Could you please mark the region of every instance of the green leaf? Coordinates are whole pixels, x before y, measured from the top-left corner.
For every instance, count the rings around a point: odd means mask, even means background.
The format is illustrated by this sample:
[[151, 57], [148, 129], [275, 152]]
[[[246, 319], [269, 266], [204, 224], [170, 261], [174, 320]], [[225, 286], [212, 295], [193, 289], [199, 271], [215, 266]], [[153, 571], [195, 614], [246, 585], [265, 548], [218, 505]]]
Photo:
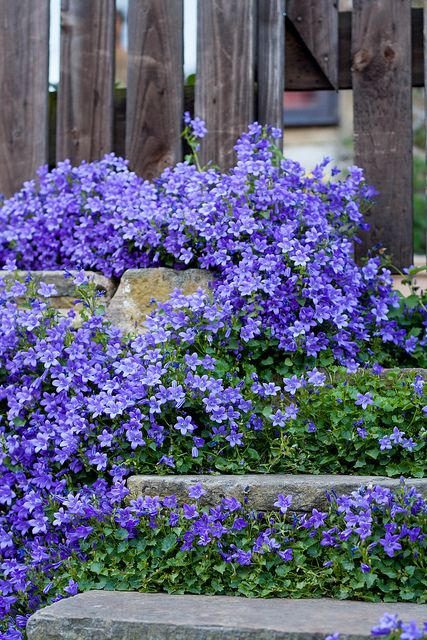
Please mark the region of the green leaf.
[[102, 572], [104, 568], [104, 566], [100, 563], [95, 561], [93, 562], [92, 562], [88, 565], [90, 570], [95, 573], [98, 574]]
[[122, 528], [120, 528], [115, 532], [114, 537], [118, 540], [123, 540], [127, 539], [129, 535], [127, 530]]
[[214, 570], [222, 575], [225, 572], [226, 568], [226, 563], [224, 562], [212, 566]]
[[176, 545], [177, 538], [175, 534], [171, 533], [171, 534], [166, 535], [163, 540], [161, 546], [161, 548], [163, 552], [167, 552], [171, 549]]

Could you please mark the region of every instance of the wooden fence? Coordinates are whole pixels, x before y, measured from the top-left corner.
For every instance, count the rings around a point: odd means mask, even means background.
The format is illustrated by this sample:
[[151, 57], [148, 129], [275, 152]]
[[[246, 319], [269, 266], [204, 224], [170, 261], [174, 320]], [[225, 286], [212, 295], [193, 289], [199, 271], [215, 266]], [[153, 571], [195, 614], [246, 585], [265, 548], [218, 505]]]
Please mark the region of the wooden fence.
[[352, 12], [338, 12], [337, 0], [198, 0], [198, 64], [194, 96], [185, 96], [183, 80], [183, 0], [129, 0], [129, 51], [127, 92], [114, 92], [114, 44], [115, 0], [62, 0], [60, 81], [57, 102], [48, 92], [49, 0], [0, 0], [0, 75], [2, 91], [0, 114], [0, 191], [9, 195], [34, 174], [39, 164], [70, 158], [73, 163], [95, 159], [112, 150], [127, 156], [133, 170], [150, 179], [182, 156], [180, 133], [185, 100], [206, 121], [209, 133], [202, 145], [201, 154], [226, 168], [232, 163], [232, 147], [238, 134], [253, 120], [282, 127], [283, 90], [353, 89], [355, 161], [365, 169], [368, 180], [381, 192], [370, 215], [371, 231], [365, 235], [362, 252], [379, 241], [389, 249], [398, 267], [412, 263], [412, 87], [425, 85], [424, 42], [427, 38], [423, 9], [411, 9], [411, 0], [353, 0]]

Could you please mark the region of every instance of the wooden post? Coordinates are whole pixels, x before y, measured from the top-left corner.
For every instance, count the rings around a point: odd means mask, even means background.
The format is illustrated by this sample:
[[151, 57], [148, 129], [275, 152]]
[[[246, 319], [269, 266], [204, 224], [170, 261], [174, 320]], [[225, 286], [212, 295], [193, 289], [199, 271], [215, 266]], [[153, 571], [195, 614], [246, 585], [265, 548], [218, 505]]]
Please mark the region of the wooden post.
[[212, 161], [224, 170], [230, 167], [234, 161], [233, 147], [238, 137], [254, 119], [255, 111], [255, 63], [254, 56], [256, 27], [255, 0], [198, 0], [198, 41], [197, 74], [195, 96], [195, 112], [206, 122], [208, 133], [201, 146], [201, 163]]
[[0, 116], [0, 192], [8, 196], [18, 189], [24, 181], [34, 177], [36, 169], [47, 161], [48, 145], [48, 58], [49, 36], [49, 0], [40, 0], [36, 2], [29, 0], [0, 0], [0, 81], [2, 89]]
[[180, 136], [183, 125], [183, 0], [130, 0], [128, 17], [129, 31], [129, 48], [126, 129], [126, 153], [132, 169], [146, 178], [156, 177], [166, 167], [175, 163], [181, 159], [181, 140]]
[[367, 181], [379, 191], [375, 205], [367, 219], [371, 226], [370, 231], [362, 234], [364, 242], [356, 248], [358, 257], [365, 255], [370, 248], [380, 243], [386, 248], [396, 266], [400, 268], [410, 265], [413, 259], [412, 224], [412, 98], [411, 75], [411, 0], [354, 0], [353, 7], [352, 33], [355, 160], [365, 171]]
[[[427, 0], [424, 0], [424, 83], [425, 91], [424, 89], [425, 107], [425, 120], [426, 142], [426, 169], [427, 167], [427, 89], [426, 91], [427, 83]], [[426, 182], [425, 185], [426, 202], [425, 204], [426, 208], [425, 213], [427, 223], [427, 175], [425, 177]], [[427, 225], [426, 223], [426, 235], [425, 239], [426, 245], [426, 262], [427, 260]]]
[[67, 158], [75, 165], [84, 160], [90, 161], [100, 158], [113, 148], [113, 107], [115, 0], [62, 0], [61, 9], [61, 35], [60, 80], [58, 97], [56, 157], [58, 161]]
[[263, 124], [270, 124], [278, 128], [283, 129], [283, 103], [285, 79], [284, 57], [285, 51], [285, 0], [259, 0], [258, 7], [258, 35], [257, 70], [258, 100], [258, 121]]

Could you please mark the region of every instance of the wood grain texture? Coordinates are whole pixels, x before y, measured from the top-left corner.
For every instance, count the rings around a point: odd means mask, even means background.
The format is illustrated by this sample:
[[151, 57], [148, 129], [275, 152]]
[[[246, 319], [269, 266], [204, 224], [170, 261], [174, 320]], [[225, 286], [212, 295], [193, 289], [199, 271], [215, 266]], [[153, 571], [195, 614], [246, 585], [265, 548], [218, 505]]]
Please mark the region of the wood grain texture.
[[338, 0], [302, 0], [287, 0], [287, 14], [293, 23], [303, 41], [328, 80], [332, 88], [338, 89]]
[[[424, 22], [423, 26], [424, 42], [424, 86], [427, 87], [427, 60], [426, 62], [427, 54], [427, 0], [424, 0]], [[425, 151], [426, 155], [426, 167], [427, 165], [427, 92], [426, 89], [424, 93], [425, 115], [426, 147]], [[426, 223], [427, 221], [427, 179], [425, 185], [426, 200], [425, 204], [426, 210], [425, 209]], [[427, 224], [426, 225], [426, 234], [425, 238], [426, 244], [426, 263], [427, 261]]]
[[114, 0], [61, 0], [61, 34], [60, 81], [58, 97], [56, 154], [58, 160], [69, 158], [73, 164], [97, 159], [112, 150], [113, 136], [114, 33], [115, 11]]
[[195, 113], [207, 122], [208, 134], [202, 142], [200, 155], [203, 163], [211, 160], [223, 169], [230, 167], [234, 161], [233, 147], [238, 137], [254, 119], [255, 85], [255, 62], [254, 57], [256, 30], [256, 0], [198, 0], [198, 32], [197, 79], [195, 93]]
[[183, 110], [183, 0], [130, 0], [128, 17], [129, 31], [128, 85], [127, 94], [126, 131], [126, 152], [132, 169], [146, 178], [154, 178], [167, 166], [172, 165], [181, 159], [181, 137]]
[[365, 170], [366, 180], [380, 192], [367, 220], [371, 226], [370, 231], [363, 233], [363, 241], [357, 250], [358, 255], [364, 255], [371, 246], [381, 243], [392, 256], [393, 262], [399, 268], [412, 264], [412, 116], [410, 0], [354, 0], [352, 36], [355, 162]]
[[49, 0], [40, 0], [36, 3], [31, 0], [0, 0], [0, 79], [2, 90], [0, 117], [0, 192], [9, 195], [18, 189], [24, 181], [33, 177], [38, 166], [47, 161], [48, 145], [48, 61], [49, 33]]
[[[287, 16], [286, 20], [285, 53], [285, 89], [293, 91], [316, 90], [331, 89], [331, 85], [308, 49], [291, 21]], [[351, 12], [339, 12], [338, 17], [339, 38], [338, 47], [338, 83], [340, 89], [352, 89], [352, 76], [351, 69], [352, 63], [351, 46], [352, 17]], [[423, 9], [415, 8], [412, 11], [411, 29], [412, 33], [412, 87], [424, 87], [424, 54], [423, 31]]]
[[285, 52], [285, 0], [258, 0], [258, 36], [257, 69], [258, 109], [257, 120], [263, 124], [270, 124], [281, 129], [283, 125], [283, 97], [285, 78], [284, 56]]

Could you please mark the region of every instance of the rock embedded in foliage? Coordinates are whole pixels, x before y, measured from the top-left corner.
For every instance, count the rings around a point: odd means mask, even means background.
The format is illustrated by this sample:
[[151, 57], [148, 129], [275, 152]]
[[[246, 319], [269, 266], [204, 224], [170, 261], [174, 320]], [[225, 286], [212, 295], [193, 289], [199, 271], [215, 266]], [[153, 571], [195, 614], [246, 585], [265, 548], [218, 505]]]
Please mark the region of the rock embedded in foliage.
[[166, 302], [172, 292], [176, 289], [181, 289], [185, 295], [194, 293], [199, 289], [207, 290], [210, 282], [213, 278], [212, 274], [207, 271], [199, 269], [177, 270], [162, 267], [160, 268], [132, 269], [126, 271], [121, 278], [119, 287], [108, 308], [107, 315], [114, 324], [125, 332], [137, 330], [143, 331], [142, 325], [147, 315], [151, 313], [155, 308], [154, 300], [161, 302]]
[[[56, 291], [54, 295], [49, 296], [49, 301], [52, 306], [64, 312], [73, 307], [73, 303], [76, 298], [76, 287], [73, 276], [76, 276], [80, 272], [71, 270], [66, 272], [61, 270], [56, 270], [26, 271], [19, 270], [15, 271], [2, 271], [1, 276], [7, 282], [14, 282], [16, 279], [23, 280], [30, 276], [37, 289], [42, 282], [48, 285], [53, 285]], [[116, 292], [117, 286], [112, 279], [91, 271], [86, 271], [85, 274], [89, 279], [94, 281], [98, 292], [103, 294], [105, 304], [108, 304]], [[66, 278], [66, 273], [70, 276]]]
[[[200, 499], [201, 504], [213, 506], [221, 502], [222, 497], [234, 497], [251, 508], [261, 511], [273, 510], [278, 494], [291, 494], [293, 498], [290, 510], [303, 512], [323, 508], [327, 505], [327, 493], [339, 495], [347, 494], [363, 485], [371, 484], [394, 489], [399, 488], [400, 480], [376, 476], [324, 475], [303, 475], [269, 474], [261, 475], [249, 474], [247, 475], [196, 475], [178, 476], [136, 475], [129, 478], [128, 483], [131, 499], [147, 495], [157, 495], [161, 497], [173, 494], [182, 502], [187, 502], [189, 488], [200, 482], [206, 492]], [[427, 479], [409, 479], [405, 482], [409, 486], [414, 486], [420, 494], [427, 498]]]
[[325, 599], [305, 599], [301, 600], [246, 598], [223, 596], [171, 595], [152, 593], [139, 593], [100, 591], [90, 591], [56, 603], [41, 610], [30, 618], [27, 628], [29, 640], [68, 640], [75, 638], [82, 640], [109, 640], [113, 639], [130, 640], [165, 640], [172, 638], [180, 640], [312, 640], [338, 631], [349, 640], [369, 640], [371, 628], [377, 624], [380, 617], [391, 610], [405, 621], [414, 620], [421, 626], [427, 616], [427, 605], [371, 603]]

